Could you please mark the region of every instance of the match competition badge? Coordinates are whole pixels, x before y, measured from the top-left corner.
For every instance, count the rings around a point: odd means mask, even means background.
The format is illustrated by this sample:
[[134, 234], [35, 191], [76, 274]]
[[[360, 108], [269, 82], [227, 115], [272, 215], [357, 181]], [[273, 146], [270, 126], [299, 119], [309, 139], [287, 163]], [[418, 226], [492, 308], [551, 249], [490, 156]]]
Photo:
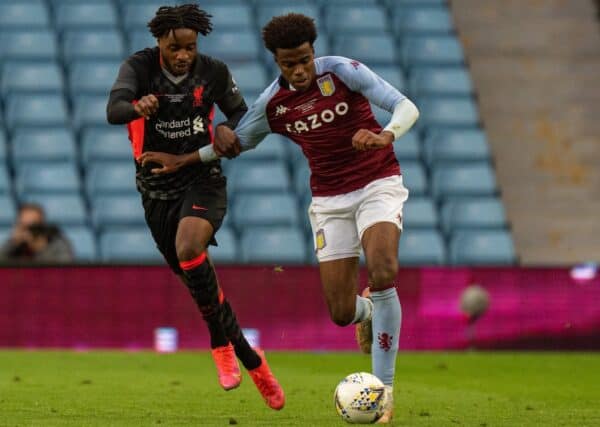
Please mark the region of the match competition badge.
[[323, 96], [329, 96], [333, 95], [335, 91], [335, 87], [334, 82], [331, 76], [331, 74], [328, 74], [316, 80], [317, 81], [319, 88]]
[[326, 242], [325, 238], [324, 231], [323, 229], [319, 229], [316, 233], [316, 251], [322, 250], [326, 246]]

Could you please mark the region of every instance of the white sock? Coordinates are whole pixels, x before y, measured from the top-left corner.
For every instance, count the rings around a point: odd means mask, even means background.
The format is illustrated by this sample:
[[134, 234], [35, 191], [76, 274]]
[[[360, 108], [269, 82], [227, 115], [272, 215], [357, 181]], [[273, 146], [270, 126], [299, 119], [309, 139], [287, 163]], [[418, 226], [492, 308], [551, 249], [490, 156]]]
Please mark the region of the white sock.
[[362, 321], [370, 319], [372, 317], [373, 307], [373, 302], [368, 298], [363, 297], [357, 295], [356, 300], [355, 316], [352, 322], [353, 324], [362, 322]]

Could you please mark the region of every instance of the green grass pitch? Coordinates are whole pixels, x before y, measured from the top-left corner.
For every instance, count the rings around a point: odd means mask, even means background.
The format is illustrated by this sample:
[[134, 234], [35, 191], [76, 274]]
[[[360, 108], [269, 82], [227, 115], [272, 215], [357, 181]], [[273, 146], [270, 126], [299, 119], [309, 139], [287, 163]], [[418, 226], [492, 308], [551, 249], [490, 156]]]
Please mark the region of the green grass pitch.
[[[346, 426], [335, 412], [332, 396], [335, 386], [347, 373], [369, 370], [370, 358], [356, 353], [305, 353], [271, 352], [267, 354], [270, 364], [286, 391], [287, 405], [281, 412], [272, 411], [262, 402], [249, 377], [245, 374], [240, 388], [226, 393], [218, 387], [212, 360], [207, 352], [183, 352], [167, 355], [144, 352], [108, 352], [0, 351], [0, 426], [291, 426]], [[600, 353], [468, 353], [400, 353], [397, 364], [397, 382], [395, 388], [396, 411], [393, 426], [600, 426]]]

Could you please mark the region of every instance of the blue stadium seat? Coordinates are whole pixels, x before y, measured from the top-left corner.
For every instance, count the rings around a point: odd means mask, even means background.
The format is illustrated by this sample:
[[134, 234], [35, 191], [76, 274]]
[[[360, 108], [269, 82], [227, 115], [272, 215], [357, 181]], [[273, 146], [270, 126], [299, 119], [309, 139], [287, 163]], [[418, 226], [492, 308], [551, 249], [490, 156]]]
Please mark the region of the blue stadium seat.
[[370, 67], [380, 65], [393, 66], [398, 64], [399, 58], [397, 54], [397, 48], [393, 39], [389, 34], [380, 34], [378, 35], [350, 35], [336, 36], [333, 41], [333, 47], [332, 51], [336, 54], [360, 61], [366, 64]]
[[66, 62], [69, 63], [79, 60], [89, 59], [104, 60], [121, 60], [125, 54], [125, 49], [120, 31], [116, 29], [107, 29], [103, 30], [66, 30], [63, 36], [63, 54]]
[[48, 28], [50, 24], [48, 9], [45, 3], [37, 1], [30, 1], [24, 0], [22, 1], [0, 2], [0, 28], [3, 30], [13, 30]]
[[232, 75], [243, 95], [249, 92], [262, 92], [268, 84], [267, 74], [263, 66], [258, 63], [247, 63], [243, 64], [232, 64], [229, 68]]
[[[131, 54], [132, 53], [142, 50], [146, 48], [151, 48], [157, 46], [157, 40], [153, 36], [148, 30], [132, 30], [127, 33], [128, 39], [128, 48], [127, 52]], [[198, 49], [202, 50], [203, 46]]]
[[419, 102], [420, 118], [416, 123], [421, 129], [425, 128], [429, 131], [440, 128], [475, 128], [479, 126], [479, 116], [477, 107], [474, 101], [470, 99], [454, 98], [450, 99], [438, 98], [425, 99]]
[[307, 161], [297, 164], [294, 170], [293, 179], [293, 187], [296, 193], [299, 197], [303, 199], [311, 196], [310, 182], [311, 172]]
[[420, 8], [428, 6], [447, 6], [447, 0], [381, 0], [387, 7], [391, 9], [395, 7], [399, 7], [403, 10], [407, 10], [410, 8]]
[[447, 254], [445, 245], [442, 236], [439, 231], [432, 229], [423, 229], [411, 230], [407, 228], [402, 234], [399, 247], [399, 262], [401, 266], [406, 265], [424, 266], [431, 265], [442, 265], [446, 263]]
[[458, 39], [452, 36], [444, 36], [414, 37], [410, 36], [403, 39], [401, 48], [404, 67], [411, 68], [425, 66], [451, 66], [463, 65], [465, 61], [462, 47]]
[[5, 97], [10, 94], [20, 93], [55, 93], [62, 94], [64, 87], [62, 72], [57, 63], [53, 62], [21, 62], [12, 61], [4, 64], [2, 68], [1, 89], [1, 95]]
[[[0, 188], [0, 227], [12, 227], [15, 221], [17, 212], [16, 208], [16, 204], [12, 196], [9, 194], [2, 193]], [[0, 240], [0, 245], [4, 244], [4, 240]], [[2, 169], [0, 169], [0, 174], [2, 174]]]
[[136, 170], [135, 165], [131, 161], [127, 162], [96, 162], [88, 166], [85, 181], [86, 189], [88, 196], [108, 195], [117, 194], [136, 194], [135, 174]]
[[503, 229], [506, 225], [506, 216], [504, 207], [500, 198], [485, 197], [480, 198], [451, 200], [444, 203], [442, 210], [442, 228], [448, 234], [461, 229]]
[[284, 162], [262, 161], [254, 162], [240, 162], [235, 164], [228, 173], [228, 186], [229, 190], [232, 195], [250, 192], [288, 192], [291, 188], [291, 183]]
[[28, 127], [53, 126], [65, 126], [68, 122], [67, 108], [62, 95], [47, 95], [24, 95], [17, 97], [11, 97], [7, 100], [6, 123], [9, 129], [13, 130], [17, 127], [21, 126]]
[[2, 127], [0, 127], [0, 167], [3, 167], [8, 154], [6, 153], [8, 152], [6, 138], [4, 133]]
[[46, 217], [49, 222], [63, 226], [78, 226], [88, 224], [88, 213], [83, 199], [80, 193], [62, 194], [27, 193], [22, 195], [21, 200], [23, 202], [35, 203], [41, 205], [46, 213]]
[[[287, 14], [292, 12], [306, 15], [314, 19], [317, 26], [320, 27], [319, 13], [319, 9], [313, 4], [306, 2], [298, 4], [299, 2], [294, 1], [292, 2], [279, 0], [276, 2], [270, 2], [266, 5], [263, 1], [257, 3], [257, 20], [258, 28], [262, 29], [273, 17]], [[323, 36], [319, 31], [319, 37]]]
[[236, 197], [232, 207], [232, 218], [235, 225], [238, 229], [242, 230], [247, 227], [254, 226], [294, 226], [299, 224], [300, 220], [296, 198], [292, 193], [280, 193], [278, 194], [241, 194]]
[[254, 62], [261, 52], [256, 34], [253, 30], [243, 31], [224, 31], [212, 33], [207, 36], [205, 43], [198, 49], [203, 53], [221, 60], [227, 63], [232, 62]]
[[245, 5], [206, 5], [202, 4], [201, 7], [212, 15], [211, 21], [213, 25], [214, 31], [219, 32], [223, 30], [254, 30], [251, 6]]
[[76, 262], [93, 262], [98, 260], [98, 250], [95, 236], [92, 230], [86, 226], [70, 226], [61, 228], [65, 236], [69, 241], [74, 252]]
[[307, 167], [308, 162], [302, 151], [301, 147], [297, 144], [287, 138], [280, 136], [286, 149], [287, 155], [288, 163], [291, 168], [293, 172], [293, 176], [295, 177], [295, 171], [303, 167]]
[[472, 230], [468, 231], [460, 231], [454, 234], [450, 243], [450, 263], [453, 265], [513, 265], [516, 261], [516, 255], [512, 239], [510, 233], [505, 230], [487, 230], [477, 231]]
[[0, 32], [0, 56], [4, 61], [11, 60], [42, 60], [46, 61], [55, 60], [58, 54], [58, 49], [55, 35], [52, 30], [33, 30], [29, 31], [23, 30], [15, 30], [5, 31], [3, 26]]
[[404, 75], [401, 68], [398, 66], [391, 66], [387, 65], [383, 66], [379, 65], [372, 66], [369, 64], [367, 64], [368, 67], [398, 90], [401, 92], [405, 92], [406, 88], [405, 76]]
[[427, 96], [471, 96], [473, 92], [473, 85], [468, 70], [463, 67], [454, 67], [432, 68], [421, 68], [416, 72], [412, 74], [410, 81], [410, 88], [411, 92], [415, 97], [420, 98]]
[[418, 161], [420, 158], [420, 142], [418, 134], [416, 131], [411, 130], [404, 135], [398, 140], [394, 142], [394, 152], [396, 157], [402, 166], [402, 162], [406, 160], [414, 161]]
[[412, 196], [420, 196], [426, 194], [428, 191], [428, 182], [425, 170], [421, 162], [415, 162], [405, 161], [400, 165], [403, 178], [403, 183], [409, 191]]
[[73, 125], [76, 130], [80, 130], [85, 127], [92, 126], [103, 126], [107, 124], [106, 114], [107, 96], [105, 95], [82, 95], [80, 96], [76, 96], [73, 103]]
[[277, 134], [269, 134], [256, 148], [249, 150], [243, 152], [241, 156], [236, 159], [236, 162], [245, 161], [285, 161], [287, 154], [286, 145], [290, 144], [285, 138]]
[[338, 34], [343, 33], [358, 33], [362, 34], [367, 33], [371, 34], [384, 33], [387, 28], [386, 20], [383, 9], [376, 6], [362, 5], [349, 6], [346, 4], [329, 4], [325, 6], [324, 15], [326, 26], [329, 32]]
[[11, 192], [11, 181], [12, 183], [8, 170], [3, 161], [1, 164], [0, 162], [0, 194], [6, 194]]
[[96, 29], [113, 28], [117, 26], [117, 14], [112, 2], [104, 1], [106, 2], [70, 3], [70, 2], [58, 4], [55, 10], [55, 18], [56, 28], [60, 31], [75, 29]]
[[300, 228], [290, 227], [251, 227], [244, 230], [241, 239], [241, 261], [245, 263], [272, 264], [280, 264], [284, 265], [295, 264], [305, 264], [307, 252], [305, 238]]
[[209, 254], [212, 260], [219, 265], [226, 264], [234, 264], [239, 263], [238, 248], [238, 241], [236, 235], [230, 227], [222, 226], [218, 231], [216, 235], [218, 246], [209, 246]]
[[424, 152], [427, 163], [431, 165], [448, 162], [489, 161], [491, 156], [489, 147], [484, 131], [477, 129], [470, 129], [466, 130], [439, 130], [429, 133], [426, 137], [424, 143]]
[[76, 193], [80, 191], [81, 185], [79, 175], [74, 163], [63, 163], [57, 164], [53, 163], [47, 164], [37, 162], [23, 165], [17, 172], [15, 184], [16, 190], [19, 196], [29, 193], [42, 193], [46, 194], [51, 193]]
[[406, 229], [412, 230], [416, 228], [422, 228], [433, 229], [437, 228], [439, 222], [437, 209], [432, 199], [427, 197], [409, 197], [403, 208], [403, 224]]
[[133, 157], [131, 145], [126, 131], [123, 127], [113, 127], [106, 126], [102, 127], [96, 127], [86, 128], [83, 132], [81, 138], [81, 150], [83, 164], [86, 165], [96, 162], [103, 161], [131, 161], [131, 166], [133, 169]]
[[110, 90], [117, 76], [120, 65], [119, 61], [100, 61], [89, 60], [85, 61], [77, 61], [72, 64], [69, 70], [69, 87], [71, 95], [78, 94], [102, 94], [106, 97]]
[[149, 230], [147, 227], [134, 227], [120, 228], [108, 229], [100, 234], [100, 254], [102, 261], [106, 262], [127, 264], [132, 263], [137, 263], [160, 264], [164, 263], [164, 259], [158, 250]]
[[[314, 0], [314, 2], [320, 6], [328, 6], [330, 5], [338, 7], [343, 6], [349, 6], [353, 7], [364, 6], [378, 6], [378, 0]], [[257, 0], [260, 1], [262, 0]]]
[[121, 226], [143, 226], [145, 222], [144, 212], [139, 194], [132, 193], [123, 195], [103, 195], [91, 197], [92, 215], [92, 220], [94, 225], [97, 230], [101, 230], [108, 227]]
[[18, 170], [20, 164], [33, 161], [60, 162], [75, 162], [77, 158], [77, 150], [74, 136], [70, 129], [65, 127], [61, 128], [30, 128], [24, 127], [16, 130], [12, 139], [12, 162]]
[[398, 35], [402, 36], [407, 35], [427, 35], [446, 34], [451, 33], [454, 29], [451, 15], [447, 8], [443, 7], [424, 7], [422, 8], [394, 8], [393, 27]]
[[149, 21], [154, 17], [157, 11], [164, 3], [155, 1], [147, 2], [133, 2], [129, 1], [127, 2], [123, 2], [122, 9], [122, 15], [124, 28], [131, 29], [142, 29], [146, 32], [150, 32], [146, 26]]
[[432, 183], [432, 192], [436, 199], [442, 199], [446, 200], [451, 198], [481, 196], [492, 196], [496, 194], [497, 190], [496, 181], [494, 171], [486, 161], [479, 163], [457, 164], [443, 164], [435, 168], [433, 172]]

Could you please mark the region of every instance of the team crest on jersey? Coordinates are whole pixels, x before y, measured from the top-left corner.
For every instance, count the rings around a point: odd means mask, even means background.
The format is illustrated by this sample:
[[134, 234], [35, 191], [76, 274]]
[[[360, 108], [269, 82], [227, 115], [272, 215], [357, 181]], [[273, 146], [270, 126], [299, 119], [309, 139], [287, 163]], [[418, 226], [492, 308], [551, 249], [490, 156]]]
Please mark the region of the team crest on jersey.
[[335, 90], [335, 85], [332, 77], [330, 73], [326, 75], [317, 79], [317, 82], [322, 95], [325, 96], [330, 96], [334, 94]]
[[199, 86], [194, 89], [193, 94], [193, 107], [200, 107], [202, 104], [202, 97], [204, 89], [204, 86]]

